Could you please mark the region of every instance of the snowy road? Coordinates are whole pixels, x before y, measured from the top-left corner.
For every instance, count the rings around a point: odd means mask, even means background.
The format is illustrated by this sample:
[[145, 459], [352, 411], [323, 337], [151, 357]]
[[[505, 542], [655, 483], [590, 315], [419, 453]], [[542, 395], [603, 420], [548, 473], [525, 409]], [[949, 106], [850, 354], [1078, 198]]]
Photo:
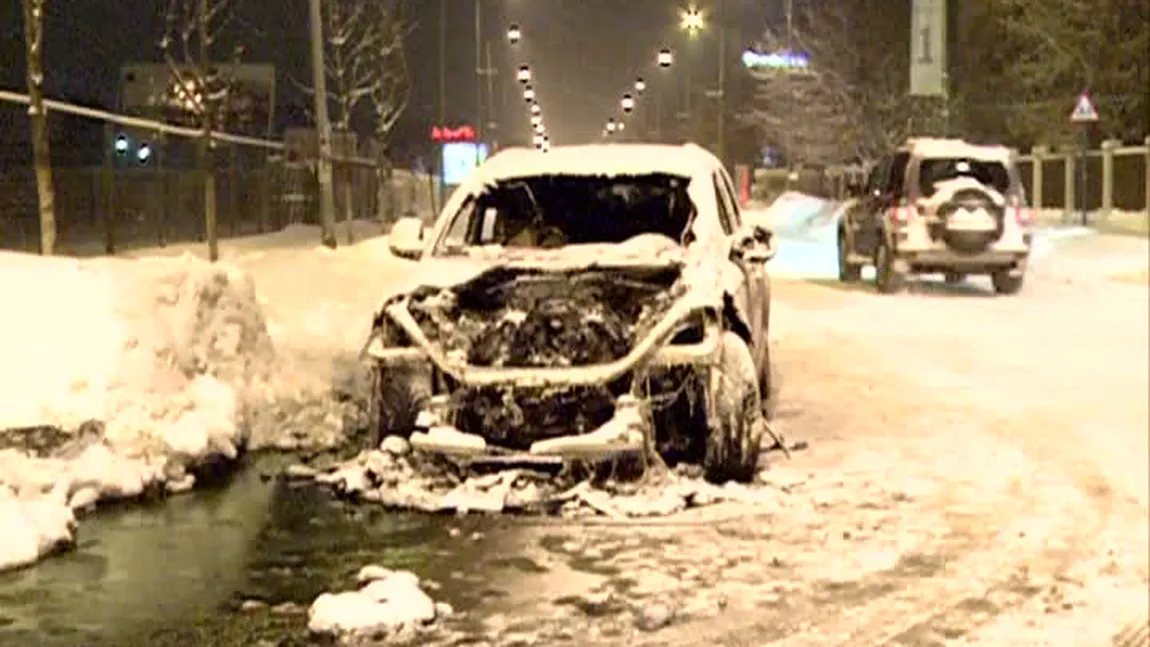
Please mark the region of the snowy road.
[[[422, 573], [443, 583], [438, 595], [468, 614], [436, 635], [438, 644], [507, 644], [748, 645], [1107, 645], [1122, 626], [1146, 618], [1150, 542], [1148, 526], [1148, 297], [1146, 285], [1112, 279], [1147, 259], [1146, 240], [1084, 236], [1054, 243], [1034, 265], [1026, 288], [1017, 298], [997, 298], [975, 279], [970, 286], [913, 285], [908, 295], [879, 296], [867, 285], [846, 289], [826, 279], [822, 245], [798, 246], [820, 240], [808, 227], [775, 259], [774, 356], [783, 378], [777, 425], [791, 439], [811, 443], [788, 462], [775, 455], [768, 479], [784, 496], [777, 508], [751, 516], [721, 505], [654, 522], [583, 525], [558, 521], [458, 519], [421, 530], [418, 537], [364, 542], [381, 514], [369, 508], [353, 523], [293, 521], [273, 529], [290, 547], [278, 552], [304, 585], [278, 589], [270, 604], [297, 604], [294, 614], [239, 610], [237, 601], [254, 593], [250, 583], [215, 592], [210, 607], [223, 609], [185, 632], [175, 618], [170, 641], [155, 636], [148, 644], [185, 645], [190, 635], [209, 637], [212, 644], [303, 644], [301, 608], [369, 560], [408, 567], [435, 566], [420, 545], [469, 554], [444, 573]], [[245, 257], [269, 310], [273, 338], [306, 339], [306, 312], [319, 298], [292, 275], [329, 285], [327, 315], [360, 309], [386, 281], [377, 273], [356, 284], [366, 265], [347, 255], [307, 260], [272, 250]], [[228, 561], [228, 568], [264, 569], [274, 546], [243, 537], [248, 557]], [[33, 571], [0, 580], [28, 590], [16, 603], [32, 604], [47, 594]], [[208, 578], [222, 566], [204, 555], [173, 576], [175, 582]], [[86, 591], [112, 591], [115, 577], [65, 581]], [[67, 611], [28, 611], [47, 624], [67, 622]], [[102, 535], [83, 536], [77, 559], [89, 559], [83, 541], [100, 542]], [[326, 338], [318, 323], [312, 340]]]

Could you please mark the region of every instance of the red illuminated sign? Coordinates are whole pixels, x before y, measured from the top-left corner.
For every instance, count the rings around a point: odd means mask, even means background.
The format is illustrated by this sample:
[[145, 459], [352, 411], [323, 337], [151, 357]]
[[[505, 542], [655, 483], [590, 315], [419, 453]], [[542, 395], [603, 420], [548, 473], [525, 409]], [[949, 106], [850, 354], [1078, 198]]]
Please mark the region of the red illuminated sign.
[[433, 127], [431, 133], [432, 140], [436, 142], [471, 142], [477, 139], [475, 129], [469, 125], [464, 125], [457, 128], [438, 126]]

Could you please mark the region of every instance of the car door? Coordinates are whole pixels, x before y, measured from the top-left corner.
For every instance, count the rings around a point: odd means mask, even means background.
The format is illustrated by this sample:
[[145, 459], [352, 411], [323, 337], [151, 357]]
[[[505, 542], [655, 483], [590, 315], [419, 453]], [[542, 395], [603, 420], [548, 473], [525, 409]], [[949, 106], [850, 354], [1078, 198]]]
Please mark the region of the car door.
[[[767, 353], [767, 331], [769, 320], [770, 292], [769, 276], [766, 267], [766, 263], [761, 261], [749, 261], [733, 254], [731, 260], [738, 265], [743, 274], [744, 280], [735, 298], [737, 307], [741, 310], [740, 314], [746, 319], [751, 337], [751, 351], [756, 363], [756, 369], [761, 372]], [[724, 171], [720, 170], [712, 174], [720, 223], [729, 239], [748, 234], [747, 230], [743, 227], [732, 184]]]
[[887, 180], [893, 157], [888, 155], [878, 161], [869, 174], [863, 193], [858, 200], [857, 206], [851, 217], [848, 234], [852, 242], [851, 247], [855, 253], [868, 257], [872, 257], [881, 238], [881, 221], [883, 194], [887, 184]]

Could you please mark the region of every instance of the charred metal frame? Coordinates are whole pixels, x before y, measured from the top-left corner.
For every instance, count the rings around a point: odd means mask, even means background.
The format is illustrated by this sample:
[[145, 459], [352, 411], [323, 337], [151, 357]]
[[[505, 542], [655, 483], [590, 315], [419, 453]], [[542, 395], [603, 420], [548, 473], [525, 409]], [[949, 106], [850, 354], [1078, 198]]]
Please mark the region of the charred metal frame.
[[[609, 363], [588, 366], [512, 368], [467, 365], [450, 359], [431, 342], [407, 309], [405, 300], [394, 302], [384, 307], [385, 316], [406, 335], [412, 345], [403, 347], [384, 347], [380, 328], [374, 330], [363, 353], [381, 367], [429, 363], [461, 385], [472, 387], [509, 387], [532, 388], [594, 386], [611, 382], [631, 373], [636, 374], [677, 366], [692, 365], [709, 372], [717, 362], [723, 328], [722, 315], [714, 308], [702, 307], [686, 298], [679, 298], [651, 330], [623, 357]], [[654, 431], [650, 406], [644, 391], [645, 379], [634, 379], [629, 392], [617, 398], [612, 418], [592, 432], [535, 441], [527, 452], [518, 452], [487, 443], [483, 436], [464, 432], [450, 424], [450, 409], [448, 396], [433, 396], [418, 416], [411, 442], [418, 449], [470, 463], [529, 460], [533, 462], [560, 463], [567, 460], [601, 459], [614, 455], [651, 453], [654, 447]], [[701, 339], [690, 343], [671, 343], [686, 326], [697, 324], [699, 312], [703, 314]]]

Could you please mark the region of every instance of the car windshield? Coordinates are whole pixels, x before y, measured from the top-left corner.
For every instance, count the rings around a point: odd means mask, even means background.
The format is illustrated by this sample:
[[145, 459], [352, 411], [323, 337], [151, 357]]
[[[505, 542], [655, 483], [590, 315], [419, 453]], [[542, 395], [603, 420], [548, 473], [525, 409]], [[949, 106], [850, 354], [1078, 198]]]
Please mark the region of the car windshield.
[[688, 178], [665, 174], [611, 177], [548, 175], [500, 181], [464, 204], [434, 250], [436, 255], [463, 253], [470, 247], [493, 245], [510, 247], [550, 249], [570, 245], [605, 243], [616, 244], [642, 234], [660, 234], [681, 242], [695, 212], [687, 193]]
[[962, 177], [969, 177], [1004, 194], [1008, 193], [1012, 184], [1011, 175], [1006, 165], [999, 161], [964, 158], [936, 158], [934, 159], [925, 159], [921, 162], [919, 174], [920, 193], [925, 197], [933, 195], [937, 183]]

